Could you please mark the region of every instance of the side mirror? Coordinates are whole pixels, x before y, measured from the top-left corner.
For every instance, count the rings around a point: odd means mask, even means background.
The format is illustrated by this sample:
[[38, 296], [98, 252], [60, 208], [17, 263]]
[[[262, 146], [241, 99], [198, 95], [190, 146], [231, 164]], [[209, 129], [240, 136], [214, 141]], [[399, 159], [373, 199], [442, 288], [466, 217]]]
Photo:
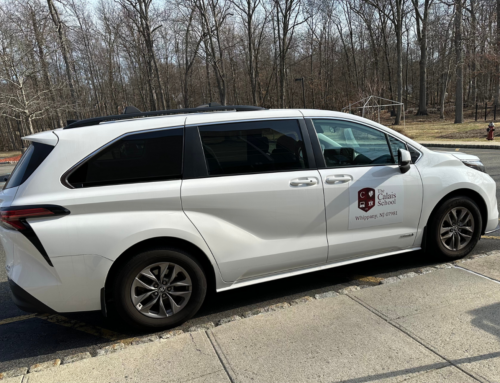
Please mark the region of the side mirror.
[[411, 159], [411, 155], [408, 151], [403, 149], [399, 149], [398, 152], [398, 164], [402, 173], [404, 174], [410, 170]]

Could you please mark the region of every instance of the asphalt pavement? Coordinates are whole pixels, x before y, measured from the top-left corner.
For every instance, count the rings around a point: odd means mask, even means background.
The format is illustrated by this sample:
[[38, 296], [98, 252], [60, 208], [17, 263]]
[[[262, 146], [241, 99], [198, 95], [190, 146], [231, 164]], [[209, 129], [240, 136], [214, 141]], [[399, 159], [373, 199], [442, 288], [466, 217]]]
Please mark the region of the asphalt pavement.
[[425, 268], [420, 274], [412, 273], [385, 280], [381, 285], [363, 289], [357, 288], [346, 289], [337, 294], [333, 292], [275, 305], [240, 316], [229, 317], [222, 321], [192, 328], [188, 332], [174, 331], [138, 338], [129, 345], [122, 342], [100, 349], [95, 357], [86, 353], [5, 372], [6, 383], [128, 382], [149, 383], [165, 382], [244, 383], [262, 382], [285, 383], [328, 383], [332, 382], [355, 383], [383, 382], [387, 383], [500, 382], [499, 324], [500, 304], [500, 250], [467, 261], [462, 260], [436, 268]]
[[[126, 340], [141, 334], [130, 332], [112, 312], [109, 318], [103, 318], [99, 312], [71, 314], [55, 316], [33, 316], [18, 309], [11, 301], [5, 269], [1, 266], [0, 274], [0, 372], [47, 361], [78, 353], [89, 352], [94, 355], [99, 348], [114, 343], [118, 340]], [[417, 270], [424, 267], [438, 264], [430, 253], [413, 252], [341, 267], [215, 294], [208, 299], [196, 317], [179, 327], [184, 330], [194, 325], [242, 314], [250, 310], [306, 296], [310, 296], [333, 289], [337, 291], [350, 285], [377, 285], [381, 279]], [[459, 149], [463, 152], [478, 155], [485, 165], [488, 172], [497, 182], [497, 199], [500, 200], [500, 150], [476, 149]], [[469, 257], [473, 255], [500, 249], [500, 240], [491, 238], [481, 240]], [[5, 264], [5, 255], [0, 245], [0, 265]], [[452, 147], [441, 150], [455, 151]]]

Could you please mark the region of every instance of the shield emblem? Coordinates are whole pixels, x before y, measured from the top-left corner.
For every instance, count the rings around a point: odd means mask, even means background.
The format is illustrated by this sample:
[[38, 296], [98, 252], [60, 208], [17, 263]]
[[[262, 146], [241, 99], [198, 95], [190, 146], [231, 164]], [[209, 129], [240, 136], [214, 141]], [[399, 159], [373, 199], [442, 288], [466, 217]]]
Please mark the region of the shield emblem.
[[358, 193], [358, 208], [366, 212], [367, 212], [372, 209], [375, 205], [375, 190], [371, 188], [362, 188]]

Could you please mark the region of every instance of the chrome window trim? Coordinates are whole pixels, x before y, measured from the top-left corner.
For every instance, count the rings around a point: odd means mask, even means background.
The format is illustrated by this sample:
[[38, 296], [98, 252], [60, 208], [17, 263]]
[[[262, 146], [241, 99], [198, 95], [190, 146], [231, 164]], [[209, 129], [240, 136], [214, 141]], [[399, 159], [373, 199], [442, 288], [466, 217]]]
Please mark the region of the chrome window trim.
[[292, 117], [274, 117], [268, 118], [262, 117], [250, 119], [235, 120], [219, 121], [215, 122], [193, 123], [187, 124], [184, 126], [189, 127], [194, 127], [211, 125], [218, 124], [242, 123], [245, 122], [264, 121], [279, 120], [288, 120], [293, 119], [298, 120], [302, 120], [306, 119], [302, 116], [294, 116]]
[[60, 178], [62, 185], [69, 189], [77, 189], [68, 182], [68, 177], [82, 165], [87, 161], [108, 147], [127, 136], [139, 134], [148, 133], [165, 130], [180, 129], [184, 129], [183, 125], [179, 126], [176, 126], [143, 130], [134, 131], [128, 132], [119, 136], [111, 141], [105, 144], [88, 155], [74, 165], [65, 172], [64, 172]]

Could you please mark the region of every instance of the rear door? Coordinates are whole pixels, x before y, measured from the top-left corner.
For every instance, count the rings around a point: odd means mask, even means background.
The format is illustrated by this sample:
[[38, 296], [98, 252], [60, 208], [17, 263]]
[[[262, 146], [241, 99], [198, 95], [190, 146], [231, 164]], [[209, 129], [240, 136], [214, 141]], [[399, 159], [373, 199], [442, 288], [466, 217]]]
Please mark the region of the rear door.
[[186, 159], [181, 194], [184, 211], [198, 229], [213, 253], [225, 281], [232, 281], [263, 276], [267, 274], [325, 263], [327, 258], [327, 249], [323, 191], [320, 175], [316, 169], [309, 139], [303, 119], [283, 119], [191, 125], [188, 118], [186, 133]]
[[329, 251], [328, 262], [337, 262], [384, 253], [401, 251], [412, 247], [415, 239], [422, 206], [422, 185], [418, 170], [412, 164], [409, 172], [402, 174], [397, 163], [398, 148], [406, 149], [406, 145], [401, 141], [373, 127], [347, 120], [318, 118], [307, 121], [317, 134], [318, 141], [325, 165], [320, 171], [324, 187]]

